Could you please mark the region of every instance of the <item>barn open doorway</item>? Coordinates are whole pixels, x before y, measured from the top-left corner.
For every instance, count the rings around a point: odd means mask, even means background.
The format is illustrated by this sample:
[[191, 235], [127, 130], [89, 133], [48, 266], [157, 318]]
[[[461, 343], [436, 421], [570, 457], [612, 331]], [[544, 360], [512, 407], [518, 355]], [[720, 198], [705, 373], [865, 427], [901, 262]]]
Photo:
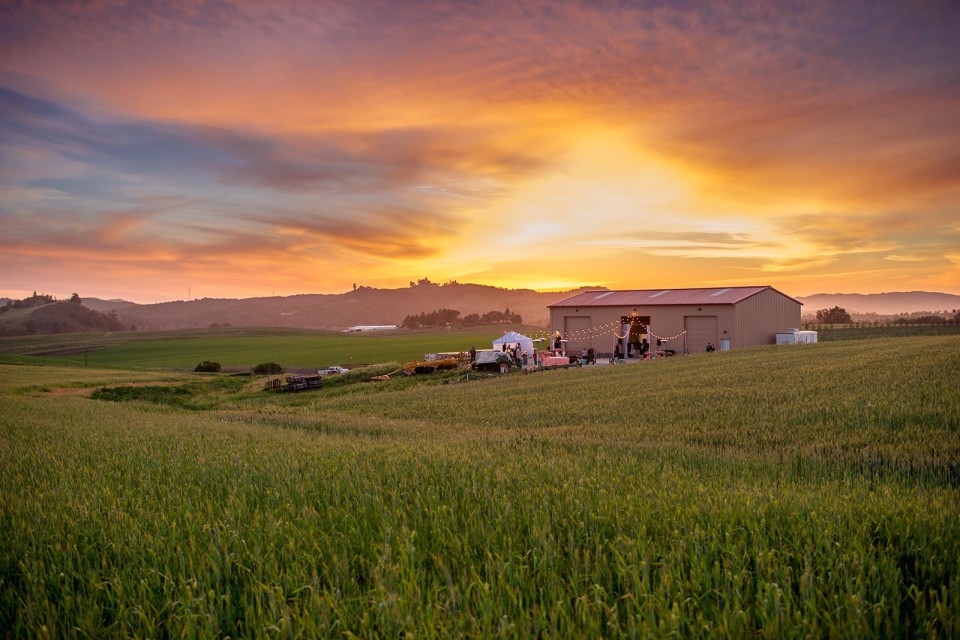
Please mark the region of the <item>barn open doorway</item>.
[[629, 357], [643, 357], [649, 348], [647, 341], [648, 328], [650, 324], [650, 317], [631, 314], [628, 316], [621, 316], [621, 322], [622, 332], [625, 336], [622, 341], [621, 350]]

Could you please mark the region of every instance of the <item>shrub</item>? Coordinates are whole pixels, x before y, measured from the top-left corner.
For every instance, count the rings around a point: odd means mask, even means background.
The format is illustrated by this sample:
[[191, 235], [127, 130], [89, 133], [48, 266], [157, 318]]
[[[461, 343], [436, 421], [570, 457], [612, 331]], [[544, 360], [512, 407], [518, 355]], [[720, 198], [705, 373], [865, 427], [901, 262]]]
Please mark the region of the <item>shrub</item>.
[[97, 400], [104, 400], [117, 402], [132, 401], [144, 401], [164, 405], [179, 407], [188, 407], [189, 400], [195, 395], [195, 390], [185, 385], [171, 386], [148, 385], [140, 387], [124, 387], [102, 388], [93, 392], [90, 397]]
[[204, 361], [197, 365], [194, 371], [197, 372], [221, 372], [221, 364], [217, 362]]
[[275, 375], [283, 373], [283, 369], [279, 364], [272, 362], [257, 364], [253, 369], [253, 373], [259, 375]]

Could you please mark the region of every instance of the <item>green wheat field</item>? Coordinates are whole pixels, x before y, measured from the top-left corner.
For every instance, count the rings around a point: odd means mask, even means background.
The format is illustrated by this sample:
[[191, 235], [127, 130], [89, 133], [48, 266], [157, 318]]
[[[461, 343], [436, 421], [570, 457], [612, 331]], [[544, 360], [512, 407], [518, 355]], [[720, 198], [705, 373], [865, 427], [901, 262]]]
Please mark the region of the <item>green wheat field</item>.
[[[396, 363], [353, 372], [318, 391], [290, 395], [264, 392], [265, 377], [156, 371], [54, 365], [40, 357], [0, 367], [0, 634], [12, 637], [608, 637], [861, 638], [960, 637], [960, 337], [953, 335], [774, 346], [627, 365], [597, 366], [468, 380], [461, 372], [364, 383]], [[168, 348], [165, 355], [191, 366], [217, 354]]]
[[425, 330], [353, 333], [300, 329], [228, 328], [156, 332], [120, 332], [94, 336], [82, 334], [0, 337], [0, 363], [35, 363], [130, 369], [192, 369], [203, 360], [219, 362], [225, 368], [249, 369], [258, 363], [272, 361], [289, 368], [315, 369], [337, 364], [353, 366], [391, 361], [410, 361], [423, 358], [425, 353], [467, 351], [470, 347], [489, 348], [492, 340], [502, 335], [503, 329], [487, 327], [448, 330]]

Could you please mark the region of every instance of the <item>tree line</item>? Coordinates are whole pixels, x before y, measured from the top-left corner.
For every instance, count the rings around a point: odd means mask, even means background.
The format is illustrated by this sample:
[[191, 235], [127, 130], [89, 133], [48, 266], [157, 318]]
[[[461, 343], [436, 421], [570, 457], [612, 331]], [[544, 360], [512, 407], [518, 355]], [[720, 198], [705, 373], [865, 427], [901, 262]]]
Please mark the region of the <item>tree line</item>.
[[925, 313], [906, 315], [883, 321], [863, 321], [855, 322], [850, 315], [844, 308], [837, 306], [830, 309], [821, 309], [816, 312], [816, 324], [825, 325], [856, 325], [868, 326], [893, 325], [897, 326], [916, 325], [931, 325], [935, 326], [946, 325], [960, 326], [960, 309], [953, 310], [951, 316], [944, 316], [931, 313]]
[[490, 311], [484, 314], [472, 313], [461, 317], [460, 311], [449, 309], [439, 309], [435, 311], [406, 316], [400, 326], [412, 329], [457, 326], [469, 326], [485, 324], [522, 324], [521, 314], [512, 312], [508, 308], [503, 311]]

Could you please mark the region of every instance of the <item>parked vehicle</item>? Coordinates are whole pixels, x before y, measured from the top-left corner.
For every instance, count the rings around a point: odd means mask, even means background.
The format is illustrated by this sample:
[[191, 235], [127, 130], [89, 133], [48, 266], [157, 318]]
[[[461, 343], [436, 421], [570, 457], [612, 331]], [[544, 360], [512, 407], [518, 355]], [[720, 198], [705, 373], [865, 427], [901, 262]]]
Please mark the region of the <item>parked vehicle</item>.
[[519, 366], [509, 353], [498, 351], [478, 351], [476, 360], [472, 363], [472, 368], [479, 371], [498, 371], [501, 373], [508, 373], [512, 367]]
[[318, 375], [332, 375], [349, 372], [348, 368], [337, 366], [332, 366], [324, 369], [318, 370]]

